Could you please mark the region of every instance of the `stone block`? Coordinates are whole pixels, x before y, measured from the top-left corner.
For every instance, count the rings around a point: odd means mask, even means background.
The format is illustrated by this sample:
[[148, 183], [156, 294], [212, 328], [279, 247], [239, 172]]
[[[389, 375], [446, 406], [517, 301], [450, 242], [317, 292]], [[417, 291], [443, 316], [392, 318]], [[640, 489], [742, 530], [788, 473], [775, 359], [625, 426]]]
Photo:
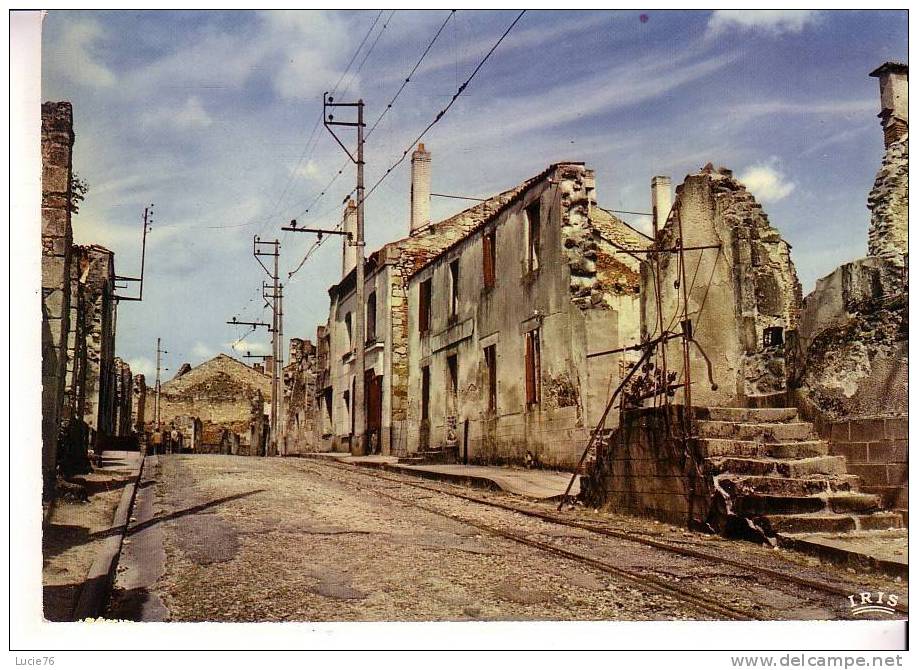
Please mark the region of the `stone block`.
[[859, 419], [850, 421], [850, 440], [866, 442], [882, 440], [885, 434], [884, 419]]
[[69, 237], [69, 216], [66, 208], [42, 207], [42, 236], [53, 235], [51, 236]]
[[887, 485], [889, 482], [887, 475], [887, 466], [884, 464], [849, 464], [847, 469], [848, 473], [860, 477], [864, 486], [878, 486]]
[[43, 300], [46, 315], [50, 318], [59, 319], [63, 318], [65, 307], [65, 294], [63, 290], [51, 290], [44, 295]]
[[889, 440], [881, 442], [873, 442], [868, 444], [868, 462], [873, 463], [907, 463], [907, 440]]
[[908, 467], [906, 463], [893, 463], [886, 465], [887, 471], [887, 480], [890, 485], [900, 485], [908, 483]]
[[71, 172], [67, 166], [58, 166], [45, 164], [42, 170], [42, 189], [44, 193], [69, 193]]
[[834, 441], [846, 441], [850, 439], [850, 427], [848, 421], [838, 422], [832, 423], [829, 431], [830, 439]]
[[867, 463], [871, 460], [868, 455], [868, 443], [860, 442], [846, 442], [842, 443], [832, 443], [831, 454], [845, 456], [848, 464], [857, 463]]
[[901, 418], [890, 418], [886, 419], [884, 428], [885, 432], [885, 438], [893, 440], [908, 440], [908, 419], [903, 417]]

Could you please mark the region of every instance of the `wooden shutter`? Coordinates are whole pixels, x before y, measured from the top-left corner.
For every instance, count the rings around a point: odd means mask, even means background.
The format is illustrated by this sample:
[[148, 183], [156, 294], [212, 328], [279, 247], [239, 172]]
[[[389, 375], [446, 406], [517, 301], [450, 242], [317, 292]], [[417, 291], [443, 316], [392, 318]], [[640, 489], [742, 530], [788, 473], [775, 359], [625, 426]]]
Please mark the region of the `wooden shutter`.
[[419, 311], [419, 329], [421, 333], [425, 333], [429, 330], [430, 314], [430, 281], [426, 280], [420, 284]]
[[493, 233], [486, 233], [483, 238], [483, 265], [484, 285], [487, 287], [493, 287], [495, 278], [494, 257], [494, 240]]

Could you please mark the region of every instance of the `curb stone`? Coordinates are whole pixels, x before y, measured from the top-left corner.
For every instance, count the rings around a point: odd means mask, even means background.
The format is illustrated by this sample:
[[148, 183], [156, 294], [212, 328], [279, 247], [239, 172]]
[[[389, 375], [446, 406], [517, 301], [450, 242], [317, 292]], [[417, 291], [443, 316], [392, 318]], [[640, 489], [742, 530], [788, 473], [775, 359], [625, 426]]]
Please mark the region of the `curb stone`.
[[124, 489], [113, 519], [111, 530], [117, 531], [104, 539], [103, 544], [92, 563], [81, 588], [79, 597], [73, 613], [73, 620], [80, 621], [89, 618], [99, 617], [103, 612], [110, 596], [116, 570], [139, 482], [143, 472], [145, 459], [142, 455], [136, 476]]

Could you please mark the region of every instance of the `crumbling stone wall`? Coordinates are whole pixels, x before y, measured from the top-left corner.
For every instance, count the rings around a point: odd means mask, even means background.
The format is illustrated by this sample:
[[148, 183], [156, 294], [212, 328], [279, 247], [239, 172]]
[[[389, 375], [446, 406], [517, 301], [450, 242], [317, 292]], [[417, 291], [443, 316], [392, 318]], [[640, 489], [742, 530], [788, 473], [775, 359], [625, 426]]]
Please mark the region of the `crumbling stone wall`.
[[70, 326], [70, 271], [72, 236], [70, 204], [72, 200], [71, 182], [72, 176], [72, 149], [74, 141], [72, 109], [70, 102], [47, 102], [42, 105], [41, 151], [42, 155], [42, 294], [42, 452], [43, 498], [48, 500], [53, 494], [56, 477], [58, 441], [61, 424], [67, 366], [67, 339]]
[[131, 417], [132, 430], [138, 434], [143, 432], [146, 412], [146, 389], [145, 376], [142, 374], [138, 374], [133, 377], [132, 390]]
[[129, 365], [119, 357], [115, 357], [113, 366], [114, 382], [114, 400], [113, 435], [119, 437], [126, 437], [132, 434], [131, 426], [133, 395], [133, 376]]
[[868, 204], [871, 214], [870, 226], [868, 236], [868, 252], [869, 256], [886, 258], [900, 266], [904, 264], [904, 258], [908, 253], [908, 132], [902, 137], [886, 147], [882, 164], [868, 198]]
[[285, 420], [285, 443], [282, 453], [289, 455], [317, 451], [315, 436], [315, 413], [316, 349], [311, 341], [292, 337], [289, 344], [289, 364], [284, 368]]
[[[178, 417], [186, 416], [198, 418], [204, 424], [202, 444], [211, 445], [214, 434], [222, 435], [223, 428], [240, 437], [237, 452], [252, 455], [259, 454], [263, 447], [262, 437], [265, 398], [270, 397], [271, 377], [224, 354], [220, 354], [161, 385], [160, 411], [162, 424], [168, 427]], [[253, 427], [258, 426], [253, 434]], [[155, 392], [148, 389], [147, 393]]]
[[[686, 247], [718, 246], [713, 249], [685, 251], [688, 312], [696, 345], [690, 348], [693, 403], [707, 405], [783, 403], [793, 371], [787, 368], [799, 324], [802, 293], [788, 244], [771, 224], [752, 194], [724, 168], [716, 171], [709, 165], [699, 172], [688, 176], [679, 187], [670, 217], [660, 232], [661, 256], [661, 297], [664, 330], [680, 333], [679, 315], [683, 307], [683, 274], [678, 254], [670, 251], [678, 246], [680, 221]], [[659, 336], [659, 314], [656, 308], [653, 267], [649, 262], [642, 267], [642, 328], [647, 339]], [[682, 372], [682, 341], [672, 339], [667, 346], [668, 368]], [[701, 350], [711, 359], [711, 379], [709, 369]]]
[[83, 286], [84, 300], [83, 326], [86, 337], [86, 371], [84, 399], [84, 419], [92, 434], [91, 448], [98, 448], [98, 435], [111, 436], [115, 434], [115, 372], [114, 368], [115, 334], [114, 329], [116, 302], [113, 297], [114, 287], [114, 255], [109, 249], [96, 245], [79, 247], [78, 256]]

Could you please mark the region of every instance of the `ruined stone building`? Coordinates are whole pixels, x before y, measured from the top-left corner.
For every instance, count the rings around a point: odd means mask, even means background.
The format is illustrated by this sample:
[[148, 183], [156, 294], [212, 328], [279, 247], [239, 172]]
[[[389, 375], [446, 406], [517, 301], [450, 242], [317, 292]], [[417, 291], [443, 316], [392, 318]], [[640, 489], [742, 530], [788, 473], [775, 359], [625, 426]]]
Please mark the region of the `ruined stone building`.
[[[682, 318], [689, 319], [693, 342], [690, 373], [693, 401], [701, 405], [748, 406], [768, 404], [771, 399], [783, 406], [788, 388], [787, 347], [795, 345], [801, 302], [801, 289], [790, 254], [790, 245], [783, 240], [751, 193], [725, 169], [715, 171], [711, 166], [685, 178], [672, 202], [668, 181], [654, 180], [654, 210], [659, 218], [659, 278], [653, 261], [642, 264], [642, 337], [649, 341], [664, 332], [682, 332]], [[682, 340], [667, 341], [665, 354], [677, 376], [677, 383], [682, 383]], [[681, 257], [675, 250], [680, 239], [686, 250]]]
[[867, 257], [847, 262], [817, 282], [815, 290], [804, 299], [801, 323], [801, 338], [806, 360], [799, 381], [798, 401], [829, 441], [833, 453], [846, 457], [849, 471], [860, 476], [867, 490], [882, 496], [887, 508], [907, 508], [908, 330], [908, 66], [887, 62], [870, 74], [879, 79], [881, 110], [879, 116], [883, 130], [884, 155], [867, 203], [870, 213]]
[[131, 374], [128, 365], [115, 357], [115, 331], [117, 300], [114, 290], [114, 253], [99, 245], [81, 246], [72, 244], [72, 149], [74, 142], [71, 105], [67, 102], [42, 104], [42, 349], [43, 475], [45, 496], [50, 497], [57, 473], [68, 475], [88, 468], [87, 451], [106, 448], [109, 439], [131, 435]]
[[[200, 451], [246, 455], [263, 455], [265, 444], [265, 402], [270, 398], [271, 377], [223, 353], [161, 384], [160, 401], [160, 423], [168, 431], [173, 424], [194, 426], [194, 420], [200, 421]], [[146, 395], [151, 398], [155, 395], [155, 389], [146, 389]], [[148, 422], [156, 419], [149, 417]]]
[[590, 357], [595, 353], [639, 342], [639, 260], [621, 249], [642, 249], [650, 240], [597, 206], [593, 172], [580, 163], [558, 163], [512, 190], [500, 205], [454, 241], [414, 269], [409, 282], [408, 350], [409, 354], [408, 453], [447, 449], [451, 457], [474, 463], [536, 463], [552, 467], [574, 467], [591, 430], [602, 414], [610, 388], [623, 374], [624, 356]]
[[86, 340], [85, 357], [85, 377], [83, 381], [83, 418], [89, 430], [89, 445], [92, 450], [102, 447], [105, 437], [118, 435], [117, 415], [117, 383], [118, 373], [115, 360], [115, 332], [117, 301], [114, 294], [115, 273], [113, 252], [99, 245], [77, 247], [76, 257], [81, 273], [79, 287], [81, 294], [80, 300], [83, 310], [81, 327]]
[[283, 369], [284, 406], [285, 410], [283, 440], [280, 450], [281, 455], [300, 454], [316, 450], [317, 443], [315, 428], [316, 348], [311, 341], [298, 338], [289, 338], [289, 362]]
[[131, 420], [132, 430], [136, 433], [143, 433], [146, 416], [146, 394], [147, 390], [145, 376], [142, 374], [138, 374], [133, 377], [132, 386]]
[[41, 151], [42, 159], [42, 263], [42, 294], [41, 299], [42, 321], [42, 451], [43, 499], [53, 496], [57, 467], [57, 451], [64, 397], [64, 388], [67, 365], [67, 339], [70, 326], [70, 269], [72, 240], [71, 211], [72, 148], [74, 143], [72, 108], [69, 102], [47, 102], [42, 105]]
[[[408, 351], [408, 280], [411, 274], [443, 249], [472, 230], [514, 196], [513, 190], [498, 194], [443, 221], [429, 221], [430, 168], [431, 156], [422, 144], [412, 155], [411, 220], [407, 237], [386, 244], [366, 260], [365, 283], [366, 315], [367, 341], [364, 376], [366, 384], [365, 400], [367, 421], [365, 434], [358, 439], [353, 438], [353, 416], [350, 405], [355, 377], [355, 310], [356, 252], [346, 241], [343, 250], [342, 280], [329, 288], [330, 308], [328, 321], [317, 336], [318, 360], [316, 423], [320, 449], [405, 455], [408, 449], [409, 436], [406, 430], [409, 386]], [[348, 232], [356, 232], [356, 205], [351, 200], [345, 208], [343, 227]]]
[[[642, 269], [642, 332], [647, 343], [667, 332], [679, 337], [655, 348], [653, 357], [640, 371], [646, 378], [664, 363], [674, 372], [669, 403], [659, 393], [623, 411], [620, 428], [599, 440], [597, 455], [582, 483], [587, 502], [714, 530], [740, 533], [775, 542], [797, 542], [808, 533], [901, 528], [907, 488], [907, 267], [907, 123], [906, 67], [889, 63], [872, 74], [879, 77], [886, 153], [870, 197], [869, 257], [846, 264], [817, 283], [816, 289], [803, 300], [789, 248], [748, 191], [726, 170], [708, 166], [684, 180], [656, 238], [659, 264], [651, 253]], [[668, 190], [654, 183], [655, 214], [669, 210]], [[691, 382], [691, 404], [687, 409], [686, 382]]]

